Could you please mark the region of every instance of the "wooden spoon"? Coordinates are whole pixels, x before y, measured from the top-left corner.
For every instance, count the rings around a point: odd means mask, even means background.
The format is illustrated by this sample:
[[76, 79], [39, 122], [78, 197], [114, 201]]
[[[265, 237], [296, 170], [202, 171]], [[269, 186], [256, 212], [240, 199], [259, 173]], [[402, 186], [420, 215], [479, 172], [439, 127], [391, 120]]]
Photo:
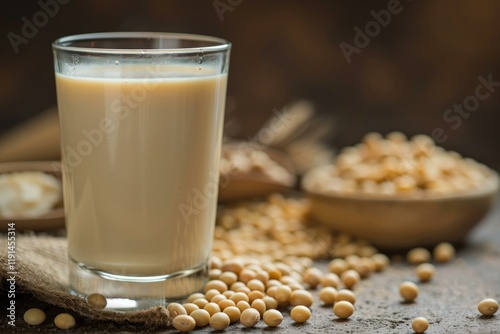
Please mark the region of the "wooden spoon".
[[[221, 173], [219, 187], [219, 191], [218, 202], [224, 202], [238, 200], [245, 198], [258, 197], [267, 195], [274, 192], [278, 192], [289, 189], [295, 185], [296, 181], [296, 176], [293, 164], [286, 154], [277, 150], [269, 148], [261, 148], [269, 157], [288, 171], [290, 175], [289, 181], [281, 183], [271, 179], [263, 173], [253, 171], [249, 173], [233, 174], [228, 175]], [[223, 149], [228, 150], [238, 150], [238, 144], [226, 144]]]

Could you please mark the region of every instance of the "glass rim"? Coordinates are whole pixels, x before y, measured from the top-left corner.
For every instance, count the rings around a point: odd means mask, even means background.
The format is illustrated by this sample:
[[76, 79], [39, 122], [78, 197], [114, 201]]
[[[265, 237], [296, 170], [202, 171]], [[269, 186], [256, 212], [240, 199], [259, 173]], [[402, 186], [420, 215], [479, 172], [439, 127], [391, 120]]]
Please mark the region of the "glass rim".
[[[101, 32], [97, 33], [78, 34], [63, 37], [56, 39], [52, 44], [53, 51], [83, 52], [97, 54], [107, 54], [111, 55], [122, 54], [149, 54], [153, 53], [158, 54], [186, 54], [204, 52], [215, 52], [226, 51], [231, 48], [231, 43], [225, 39], [204, 35], [181, 33], [153, 32]], [[118, 40], [127, 38], [146, 39], [163, 38], [171, 40], [178, 40], [206, 42], [211, 42], [216, 45], [194, 47], [162, 48], [107, 48], [95, 47], [97, 48], [66, 45], [66, 43], [107, 39], [113, 39]]]

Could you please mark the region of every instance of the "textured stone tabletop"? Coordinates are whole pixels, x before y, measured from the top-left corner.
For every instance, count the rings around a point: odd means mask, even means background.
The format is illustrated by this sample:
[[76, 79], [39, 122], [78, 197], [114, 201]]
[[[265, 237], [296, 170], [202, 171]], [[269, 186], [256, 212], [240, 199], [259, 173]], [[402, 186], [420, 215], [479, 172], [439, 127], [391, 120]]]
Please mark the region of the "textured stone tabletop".
[[[412, 319], [418, 316], [426, 317], [431, 323], [426, 333], [500, 333], [500, 312], [491, 318], [481, 317], [477, 310], [477, 303], [487, 297], [500, 300], [500, 202], [498, 202], [493, 211], [471, 234], [468, 243], [458, 250], [457, 257], [453, 262], [437, 266], [437, 272], [433, 280], [427, 283], [419, 283], [420, 293], [415, 303], [407, 304], [402, 303], [398, 291], [400, 283], [405, 280], [416, 281], [413, 268], [404, 262], [394, 262], [392, 266], [382, 273], [377, 273], [359, 283], [354, 290], [357, 296], [356, 312], [349, 320], [340, 320], [335, 317], [331, 307], [322, 307], [315, 293], [316, 301], [312, 308], [312, 316], [305, 324], [294, 324], [286, 311], [283, 323], [276, 329], [268, 328], [262, 321], [252, 329], [246, 329], [240, 324], [230, 326], [225, 332], [230, 333], [249, 333], [253, 332], [282, 333], [413, 333], [410, 325]], [[16, 323], [15, 329], [7, 325], [5, 313], [7, 299], [4, 291], [0, 295], [3, 316], [0, 320], [0, 333], [27, 332], [60, 332], [51, 321], [61, 310], [42, 303], [27, 294], [19, 296], [17, 302], [18, 308], [17, 313], [19, 318], [28, 307], [41, 307], [47, 312], [47, 321], [38, 327], [29, 327], [20, 318]], [[66, 332], [77, 333], [125, 333], [146, 332], [146, 329], [128, 325], [93, 321], [77, 317], [77, 326]], [[207, 327], [193, 331], [195, 333], [212, 333], [219, 332]], [[174, 329], [155, 330], [155, 333], [176, 333]], [[319, 266], [324, 268], [327, 262], [319, 262]]]

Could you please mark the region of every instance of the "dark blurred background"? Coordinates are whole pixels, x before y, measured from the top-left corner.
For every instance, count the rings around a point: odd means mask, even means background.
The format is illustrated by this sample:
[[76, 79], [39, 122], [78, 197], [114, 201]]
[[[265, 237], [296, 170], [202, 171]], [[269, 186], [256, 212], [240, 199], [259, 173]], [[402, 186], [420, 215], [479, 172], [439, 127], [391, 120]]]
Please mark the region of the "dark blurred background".
[[[51, 47], [51, 42], [59, 37], [72, 34], [106, 31], [157, 31], [195, 33], [223, 37], [233, 42], [228, 93], [231, 109], [228, 118], [232, 120], [231, 135], [245, 139], [255, 133], [275, 109], [280, 109], [294, 100], [305, 98], [314, 103], [318, 112], [334, 115], [337, 125], [331, 145], [337, 147], [355, 144], [368, 131], [388, 132], [397, 129], [411, 135], [422, 133], [431, 135], [434, 128], [441, 128], [447, 137], [441, 144], [444, 148], [456, 150], [500, 170], [500, 137], [498, 133], [500, 97], [500, 87], [491, 87], [490, 95], [471, 111], [456, 129], [451, 127], [459, 121], [445, 121], [443, 114], [455, 104], [473, 103], [479, 76], [500, 83], [500, 1], [445, 0], [359, 1], [169, 0], [134, 1], [124, 0], [42, 0], [38, 1], [11, 1], [3, 3], [0, 18], [2, 39], [0, 45], [0, 137], [54, 105], [56, 100]], [[352, 54], [348, 63], [339, 45], [342, 41], [355, 47], [355, 26], [364, 31], [368, 23], [375, 20], [372, 11], [394, 10], [389, 23], [378, 32], [372, 23], [369, 43]], [[23, 38], [23, 25], [36, 19], [40, 26], [31, 37], [11, 43], [15, 35]], [[44, 23], [44, 16], [39, 13], [47, 3], [57, 4], [57, 12]], [[482, 87], [481, 94], [489, 92]]]

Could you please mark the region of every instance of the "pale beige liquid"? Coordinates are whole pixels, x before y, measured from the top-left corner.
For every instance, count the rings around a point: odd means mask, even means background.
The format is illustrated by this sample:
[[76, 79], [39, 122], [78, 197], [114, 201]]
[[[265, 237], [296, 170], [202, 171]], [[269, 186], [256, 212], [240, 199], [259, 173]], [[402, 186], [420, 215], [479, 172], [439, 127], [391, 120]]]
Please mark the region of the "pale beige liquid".
[[[130, 66], [125, 71], [136, 78], [103, 79], [90, 77], [78, 78], [57, 74], [56, 79], [62, 138], [64, 193], [69, 254], [74, 261], [111, 273], [121, 275], [153, 276], [168, 274], [207, 263], [211, 248], [216, 206], [218, 166], [227, 75], [211, 75], [190, 67], [174, 69], [184, 77], [170, 78], [153, 78], [142, 68]], [[101, 68], [94, 71], [100, 75], [107, 70]], [[205, 73], [204, 77], [193, 77], [201, 74]]]

